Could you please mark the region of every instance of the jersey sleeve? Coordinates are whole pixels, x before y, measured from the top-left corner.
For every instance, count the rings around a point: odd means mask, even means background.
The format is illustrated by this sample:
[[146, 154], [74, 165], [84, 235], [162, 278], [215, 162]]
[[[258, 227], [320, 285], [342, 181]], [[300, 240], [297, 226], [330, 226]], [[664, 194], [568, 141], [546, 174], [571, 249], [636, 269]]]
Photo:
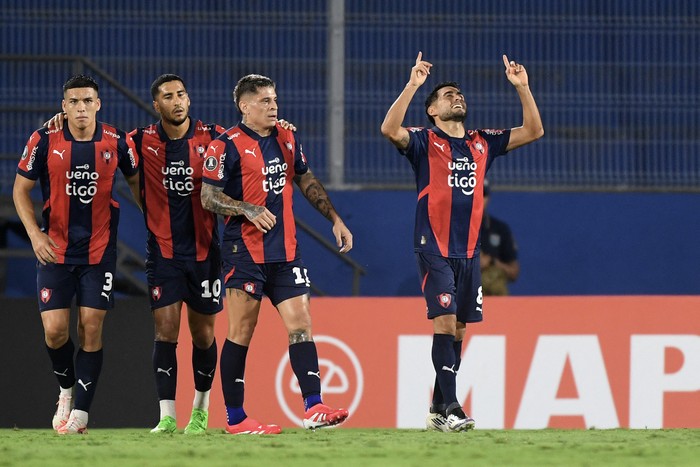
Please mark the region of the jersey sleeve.
[[296, 144], [294, 158], [294, 169], [296, 175], [302, 175], [306, 173], [309, 169], [308, 161], [304, 153], [302, 143], [295, 137]]
[[231, 175], [231, 168], [238, 157], [238, 155], [234, 145], [227, 142], [220, 138], [212, 141], [208, 146], [206, 154], [204, 158], [202, 182], [219, 187], [225, 187]]
[[427, 129], [419, 127], [409, 127], [407, 129], [409, 133], [409, 142], [407, 148], [404, 150], [399, 149], [399, 152], [407, 158], [415, 168], [422, 153], [423, 154], [427, 154], [427, 142], [428, 140]]
[[136, 174], [138, 171], [139, 158], [133, 138], [132, 133], [124, 134], [124, 137], [119, 139], [117, 143], [119, 160], [119, 167], [125, 177], [130, 177]]
[[509, 142], [511, 130], [509, 129], [483, 129], [477, 131], [484, 139], [487, 143], [489, 148], [489, 154], [493, 157], [499, 156], [505, 154]]
[[24, 149], [17, 167], [17, 173], [29, 179], [34, 180], [38, 179], [43, 169], [46, 165], [48, 153], [48, 137], [45, 130], [40, 129], [31, 134]]

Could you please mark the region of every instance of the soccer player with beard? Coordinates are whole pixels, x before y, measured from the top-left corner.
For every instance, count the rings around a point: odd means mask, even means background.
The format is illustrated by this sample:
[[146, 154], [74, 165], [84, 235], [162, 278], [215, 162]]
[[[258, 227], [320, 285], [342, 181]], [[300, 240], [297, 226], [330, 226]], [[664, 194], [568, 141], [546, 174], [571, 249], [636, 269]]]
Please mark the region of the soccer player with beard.
[[523, 113], [523, 125], [513, 129], [490, 130], [466, 130], [464, 124], [467, 113], [466, 102], [457, 82], [442, 82], [433, 89], [425, 101], [425, 111], [433, 128], [407, 128], [402, 126], [409, 104], [430, 73], [432, 64], [423, 60], [420, 51], [407, 84], [386, 115], [380, 130], [409, 161], [416, 175], [418, 197], [414, 235], [414, 245], [423, 293], [427, 304], [427, 317], [432, 320], [434, 334], [431, 356], [436, 375], [432, 404], [426, 422], [427, 428], [442, 431], [464, 431], [474, 428], [475, 421], [465, 414], [456, 398], [456, 375], [460, 365], [462, 345], [467, 323], [481, 322], [483, 318], [479, 253], [480, 243], [479, 235], [483, 211], [483, 183], [485, 175], [496, 157], [540, 138], [544, 132], [538, 109], [530, 90], [525, 67], [503, 56], [506, 76], [519, 95]]
[[189, 114], [190, 101], [184, 80], [175, 74], [163, 74], [150, 85], [154, 108], [160, 115], [162, 120], [131, 132], [140, 160], [142, 206], [148, 233], [146, 267], [150, 296], [150, 303], [155, 325], [155, 338], [153, 354], [153, 368], [160, 408], [160, 421], [151, 433], [174, 433], [177, 427], [175, 405], [178, 365], [176, 351], [183, 302], [187, 304], [187, 314], [192, 343], [192, 362], [195, 390], [192, 412], [184, 434], [203, 434], [207, 430], [209, 397], [217, 361], [217, 348], [214, 333], [215, 317], [223, 308], [218, 226], [216, 216], [202, 207], [200, 199], [203, 158], [209, 143], [224, 131], [223, 127], [193, 119]]
[[[99, 86], [90, 76], [78, 75], [67, 80], [63, 87], [63, 107], [67, 123], [62, 129], [39, 129], [31, 135], [18, 166], [13, 192], [15, 206], [30, 239], [37, 261], [37, 290], [46, 346], [60, 386], [60, 393], [52, 425], [59, 434], [81, 434], [87, 432], [88, 416], [103, 363], [102, 329], [107, 310], [114, 308], [113, 283], [116, 265], [116, 244], [119, 205], [112, 197], [116, 171], [121, 170], [138, 201], [138, 160], [131, 137], [121, 130], [96, 120], [96, 114], [100, 109]], [[75, 349], [69, 333], [71, 301], [75, 295], [78, 308], [78, 332], [80, 347], [74, 360]], [[42, 228], [37, 223], [30, 194], [38, 179], [41, 186], [43, 198]]]
[[335, 210], [324, 188], [309, 169], [301, 144], [295, 135], [277, 124], [277, 97], [273, 80], [260, 75], [248, 75], [239, 80], [234, 90], [234, 101], [242, 117], [242, 122], [231, 128], [209, 145], [204, 164], [204, 183], [202, 187], [202, 202], [205, 208], [227, 216], [222, 245], [229, 329], [220, 362], [222, 383], [228, 423], [226, 430], [232, 434], [276, 434], [281, 432], [280, 426], [263, 424], [247, 416], [243, 408], [245, 364], [249, 346], [256, 326], [263, 294], [267, 295], [278, 311], [288, 333], [290, 363], [300, 385], [305, 409], [303, 424], [306, 429], [337, 425], [349, 417], [346, 409], [333, 409], [322, 403], [319, 365], [316, 347], [312, 337], [309, 304], [309, 279], [298, 250], [292, 203], [292, 179], [312, 205], [333, 223], [333, 233], [341, 254], [352, 249], [352, 235]]

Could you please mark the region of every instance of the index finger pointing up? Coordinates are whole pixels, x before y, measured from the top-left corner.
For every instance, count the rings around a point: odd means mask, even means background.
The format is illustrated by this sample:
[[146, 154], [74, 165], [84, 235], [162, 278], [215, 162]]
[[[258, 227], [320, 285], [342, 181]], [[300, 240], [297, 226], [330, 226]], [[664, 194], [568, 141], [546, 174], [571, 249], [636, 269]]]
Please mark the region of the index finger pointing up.
[[415, 64], [418, 65], [422, 60], [422, 51], [419, 51], [417, 56]]
[[510, 64], [507, 56], [504, 54], [502, 57], [506, 70], [507, 69], [510, 67]]

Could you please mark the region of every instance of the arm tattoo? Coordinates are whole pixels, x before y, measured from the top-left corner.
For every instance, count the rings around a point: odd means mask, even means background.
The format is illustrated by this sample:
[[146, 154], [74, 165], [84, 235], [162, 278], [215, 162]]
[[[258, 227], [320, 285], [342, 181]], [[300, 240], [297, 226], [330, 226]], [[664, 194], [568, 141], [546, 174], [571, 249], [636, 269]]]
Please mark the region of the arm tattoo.
[[319, 180], [312, 174], [308, 173], [298, 177], [297, 183], [308, 201], [325, 217], [330, 220], [333, 221], [332, 213], [336, 212], [331, 202], [325, 189]]
[[255, 205], [234, 199], [223, 193], [223, 188], [203, 184], [201, 195], [203, 207], [208, 210], [220, 214], [230, 216], [245, 215], [248, 219], [252, 219], [264, 211], [265, 207]]
[[311, 342], [312, 340], [311, 336], [309, 332], [305, 330], [296, 330], [289, 333], [289, 345], [304, 342]]

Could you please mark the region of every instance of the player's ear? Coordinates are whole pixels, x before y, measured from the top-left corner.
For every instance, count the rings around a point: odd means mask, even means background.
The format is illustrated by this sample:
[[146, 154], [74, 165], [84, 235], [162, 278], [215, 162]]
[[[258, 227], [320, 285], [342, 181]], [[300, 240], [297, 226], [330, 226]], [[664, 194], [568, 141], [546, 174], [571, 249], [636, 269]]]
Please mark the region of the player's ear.
[[152, 104], [155, 111], [160, 114], [159, 106], [158, 102], [154, 100], [153, 102], [152, 100]]
[[65, 111], [66, 106], [65, 99], [63, 99], [61, 105], [62, 110], [65, 114], [66, 113], [66, 109]]
[[97, 103], [96, 111], [99, 111], [101, 108], [101, 101], [99, 97], [98, 97], [96, 101]]

